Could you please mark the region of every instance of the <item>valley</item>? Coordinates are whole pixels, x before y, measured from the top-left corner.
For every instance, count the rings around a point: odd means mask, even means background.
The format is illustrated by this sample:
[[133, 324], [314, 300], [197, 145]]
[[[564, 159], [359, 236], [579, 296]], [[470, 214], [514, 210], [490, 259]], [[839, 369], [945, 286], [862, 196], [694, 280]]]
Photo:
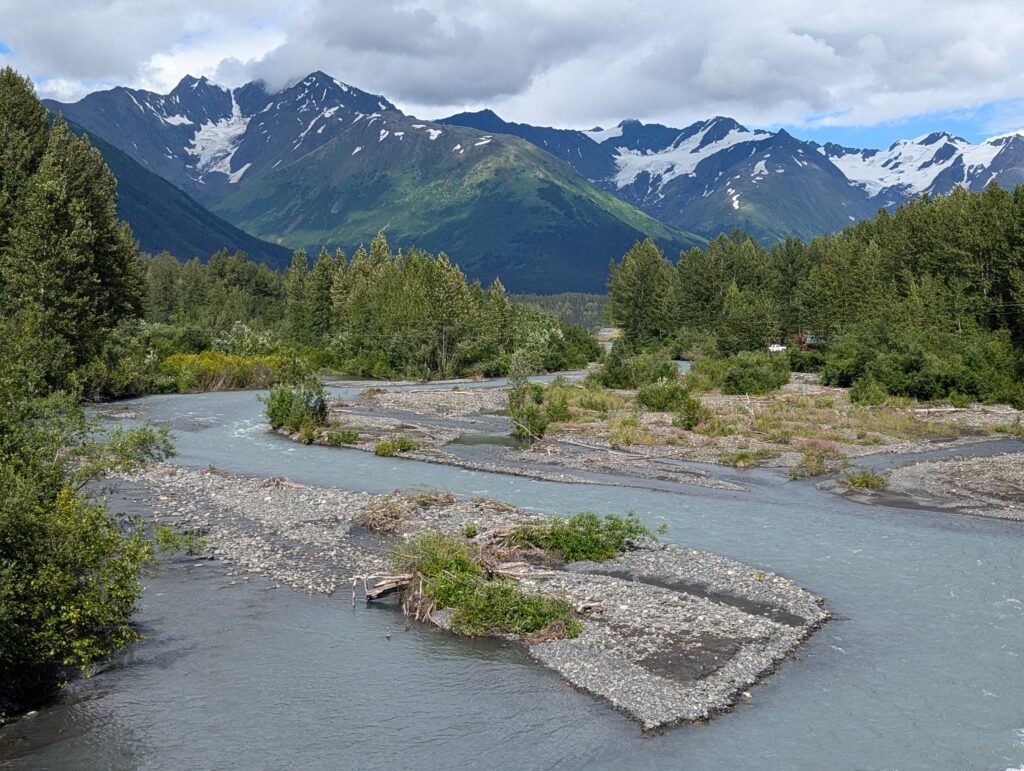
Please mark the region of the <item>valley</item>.
[[[450, 118], [423, 120], [400, 109], [420, 75], [368, 92], [321, 71], [278, 80], [257, 62], [230, 61], [232, 89], [159, 62], [148, 62], [128, 87], [97, 79], [86, 92], [44, 81], [49, 100], [11, 66], [0, 67], [0, 485], [0, 766], [52, 768], [317, 767], [487, 767], [1007, 768], [1023, 761], [1018, 695], [1024, 688], [1020, 545], [1024, 487], [1024, 131], [975, 142], [938, 130], [876, 150], [802, 139], [718, 116], [677, 127], [631, 119], [582, 131], [506, 122], [481, 99], [425, 100]], [[377, 24], [332, 31], [366, 38]]]

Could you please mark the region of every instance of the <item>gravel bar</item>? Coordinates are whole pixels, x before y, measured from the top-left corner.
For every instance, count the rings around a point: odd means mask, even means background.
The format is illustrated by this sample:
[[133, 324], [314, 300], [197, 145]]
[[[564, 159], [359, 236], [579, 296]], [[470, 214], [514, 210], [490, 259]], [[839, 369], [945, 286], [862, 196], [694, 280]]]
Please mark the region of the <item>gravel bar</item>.
[[[581, 615], [585, 629], [577, 638], [525, 643], [532, 657], [559, 673], [569, 684], [603, 699], [650, 730], [681, 722], [705, 720], [749, 696], [748, 688], [769, 673], [829, 616], [821, 600], [789, 580], [710, 553], [644, 539], [618, 559], [601, 563], [579, 562], [556, 569], [532, 567], [521, 581], [524, 588], [569, 601]], [[386, 552], [400, 535], [383, 536], [357, 525], [384, 511], [395, 518], [385, 530], [406, 535], [428, 529], [457, 534], [470, 522], [482, 530], [544, 519], [541, 515], [492, 500], [438, 494], [413, 497], [398, 493], [382, 496], [298, 484], [279, 478], [268, 480], [162, 464], [126, 477], [125, 496], [151, 506], [154, 520], [204, 534], [209, 556], [221, 559], [230, 574], [258, 573], [297, 590], [330, 594], [350, 588], [352, 575], [382, 575], [391, 572]], [[444, 626], [446, 614], [437, 612], [435, 622]]]

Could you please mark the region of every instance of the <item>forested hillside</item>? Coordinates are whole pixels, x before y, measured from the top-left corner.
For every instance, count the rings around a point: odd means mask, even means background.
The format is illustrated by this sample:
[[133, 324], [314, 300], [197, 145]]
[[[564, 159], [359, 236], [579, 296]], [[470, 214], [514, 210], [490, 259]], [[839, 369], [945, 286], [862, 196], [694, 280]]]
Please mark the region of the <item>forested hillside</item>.
[[254, 259], [275, 267], [287, 266], [292, 251], [279, 245], [260, 240], [225, 221], [198, 203], [172, 184], [143, 167], [126, 154], [96, 135], [70, 122], [71, 131], [87, 138], [101, 154], [105, 163], [117, 180], [117, 205], [118, 217], [129, 224], [141, 249], [151, 255], [166, 251], [183, 260], [195, 257], [205, 258], [222, 249], [244, 251]]
[[513, 291], [598, 291], [606, 279], [608, 261], [646, 235], [673, 252], [705, 240], [667, 225], [592, 185], [571, 166], [517, 137], [490, 134], [470, 128], [438, 124], [406, 115], [381, 95], [367, 93], [318, 71], [276, 93], [257, 81], [229, 90], [204, 79], [186, 77], [167, 95], [121, 87], [94, 93], [71, 105], [48, 101], [50, 107], [86, 127], [144, 167], [181, 188], [226, 220], [258, 238], [293, 249], [355, 249], [383, 229], [397, 248], [445, 252], [468, 276], [487, 284], [500, 277]]
[[548, 312], [555, 314], [565, 322], [579, 325], [591, 330], [597, 330], [605, 321], [605, 310], [607, 299], [606, 295], [570, 292], [555, 294], [526, 294], [513, 296], [514, 301], [534, 305]]

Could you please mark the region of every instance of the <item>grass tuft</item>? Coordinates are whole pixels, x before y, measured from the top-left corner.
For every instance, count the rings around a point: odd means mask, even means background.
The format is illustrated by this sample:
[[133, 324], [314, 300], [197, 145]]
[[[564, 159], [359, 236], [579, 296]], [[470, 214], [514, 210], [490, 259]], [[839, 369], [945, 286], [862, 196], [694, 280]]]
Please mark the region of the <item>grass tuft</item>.
[[802, 460], [790, 470], [789, 475], [791, 479], [798, 479], [821, 475], [845, 466], [847, 462], [846, 456], [834, 446], [815, 442], [804, 445]]
[[849, 490], [857, 489], [878, 491], [886, 487], [888, 480], [887, 475], [878, 473], [872, 469], [866, 468], [860, 468], [851, 470], [841, 476], [838, 481], [844, 487]]
[[417, 450], [423, 447], [422, 443], [418, 442], [407, 437], [399, 436], [392, 439], [378, 441], [374, 447], [375, 454], [382, 457], [390, 457], [403, 452], [408, 452]]
[[512, 545], [531, 546], [558, 553], [564, 561], [571, 562], [583, 560], [600, 561], [611, 558], [623, 551], [631, 540], [655, 537], [655, 533], [645, 526], [634, 513], [630, 513], [623, 517], [612, 515], [601, 517], [591, 512], [583, 512], [568, 518], [557, 518], [545, 523], [525, 525], [517, 529], [512, 539]]

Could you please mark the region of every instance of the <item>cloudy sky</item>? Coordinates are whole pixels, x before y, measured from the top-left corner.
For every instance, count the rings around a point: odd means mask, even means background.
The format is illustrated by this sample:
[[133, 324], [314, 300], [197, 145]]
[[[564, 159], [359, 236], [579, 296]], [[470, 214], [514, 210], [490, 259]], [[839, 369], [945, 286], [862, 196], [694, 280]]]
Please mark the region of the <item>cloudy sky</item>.
[[93, 90], [122, 84], [166, 93], [184, 74], [205, 75], [230, 87], [260, 77], [276, 88], [318, 69], [370, 92], [384, 94], [407, 112], [429, 119], [488, 105], [508, 120], [581, 128], [612, 125], [627, 116], [679, 126], [717, 114], [732, 116], [751, 127], [786, 128], [798, 136], [871, 147], [942, 128], [974, 140], [1024, 127], [1024, 2], [1020, 0], [724, 0], [700, 3], [683, 0], [646, 0], [642, 3], [605, 0], [519, 0], [514, 4], [483, 0], [298, 0], [283, 5], [279, 0], [109, 0], [0, 0], [0, 59], [32, 77], [41, 95], [71, 101]]

